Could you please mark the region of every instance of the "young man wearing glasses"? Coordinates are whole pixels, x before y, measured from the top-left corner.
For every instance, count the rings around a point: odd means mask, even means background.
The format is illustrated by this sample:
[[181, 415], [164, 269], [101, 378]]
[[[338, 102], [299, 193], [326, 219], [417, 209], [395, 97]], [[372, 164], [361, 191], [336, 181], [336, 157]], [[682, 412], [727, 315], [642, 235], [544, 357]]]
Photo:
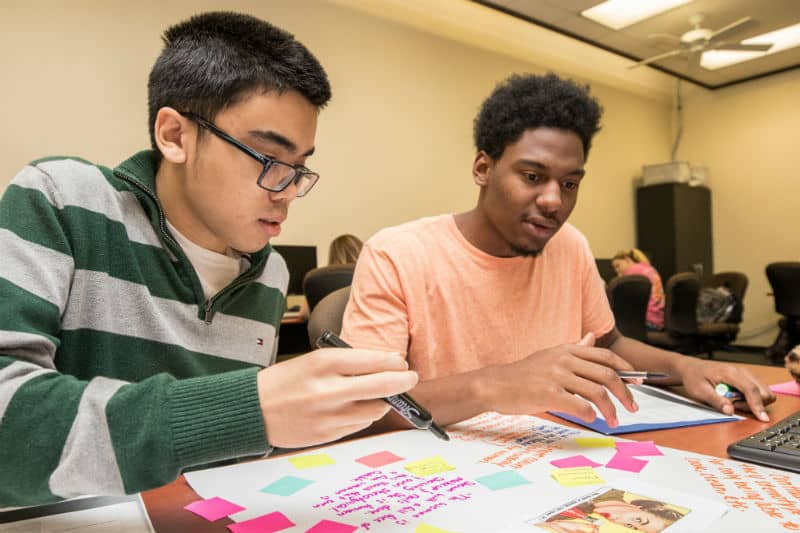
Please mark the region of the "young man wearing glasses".
[[152, 150], [140, 152], [112, 170], [77, 159], [55, 158], [33, 162], [17, 175], [0, 201], [0, 468], [0, 506], [33, 505], [81, 495], [133, 493], [171, 482], [184, 468], [270, 452], [271, 447], [301, 447], [333, 440], [366, 427], [389, 410], [379, 398], [405, 391], [417, 382], [402, 356], [380, 351], [323, 349], [275, 366], [276, 334], [285, 305], [288, 273], [284, 262], [268, 245], [280, 232], [292, 201], [309, 193], [319, 176], [305, 166], [313, 151], [317, 116], [331, 96], [326, 74], [312, 54], [289, 34], [253, 17], [229, 13], [207, 13], [170, 28], [149, 80], [149, 120]]
[[[629, 391], [614, 371], [637, 369], [669, 374], [659, 383], [684, 385], [688, 394], [730, 414], [734, 408], [731, 401], [715, 394], [714, 385], [723, 381], [740, 389], [747, 398], [737, 406], [748, 407], [763, 421], [768, 420], [764, 405], [775, 400], [768, 387], [742, 368], [661, 350], [619, 335], [587, 239], [566, 221], [575, 207], [592, 138], [599, 129], [601, 109], [585, 88], [551, 74], [546, 76], [513, 76], [497, 87], [484, 103], [475, 121], [474, 135], [477, 152], [471, 173], [479, 191], [476, 208], [463, 213], [426, 218], [378, 232], [363, 246], [344, 318], [342, 337], [354, 346], [388, 349], [407, 354], [411, 368], [418, 371], [421, 382], [413, 391], [414, 398], [428, 407], [439, 424], [450, 424], [489, 410], [511, 414], [533, 414], [549, 410], [565, 412], [591, 422], [595, 417], [593, 403], [612, 427], [618, 418], [609, 395], [613, 393], [628, 410], [637, 410]], [[380, 426], [403, 427], [404, 422], [390, 414]]]

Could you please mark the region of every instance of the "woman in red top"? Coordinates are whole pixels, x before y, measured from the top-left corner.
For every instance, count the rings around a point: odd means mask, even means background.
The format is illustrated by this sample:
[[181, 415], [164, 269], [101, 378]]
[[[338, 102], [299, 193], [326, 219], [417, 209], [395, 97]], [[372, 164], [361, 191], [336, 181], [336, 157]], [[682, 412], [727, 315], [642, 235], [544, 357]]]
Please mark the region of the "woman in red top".
[[662, 330], [664, 326], [664, 316], [665, 296], [662, 281], [658, 273], [644, 253], [635, 248], [618, 252], [612, 259], [612, 264], [618, 275], [643, 275], [651, 281], [651, 292], [646, 315], [647, 327], [652, 330]]

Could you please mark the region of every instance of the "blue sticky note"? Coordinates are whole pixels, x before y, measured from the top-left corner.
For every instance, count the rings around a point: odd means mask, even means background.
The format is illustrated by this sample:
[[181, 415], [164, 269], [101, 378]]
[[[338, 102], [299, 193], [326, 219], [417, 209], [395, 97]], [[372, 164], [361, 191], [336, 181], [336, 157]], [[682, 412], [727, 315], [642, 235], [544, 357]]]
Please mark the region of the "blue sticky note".
[[478, 478], [476, 481], [484, 485], [491, 490], [500, 490], [529, 483], [531, 482], [515, 471], [504, 471]]
[[261, 489], [261, 492], [285, 496], [291, 496], [305, 487], [313, 483], [313, 481], [292, 476], [284, 476], [284, 477], [272, 483]]

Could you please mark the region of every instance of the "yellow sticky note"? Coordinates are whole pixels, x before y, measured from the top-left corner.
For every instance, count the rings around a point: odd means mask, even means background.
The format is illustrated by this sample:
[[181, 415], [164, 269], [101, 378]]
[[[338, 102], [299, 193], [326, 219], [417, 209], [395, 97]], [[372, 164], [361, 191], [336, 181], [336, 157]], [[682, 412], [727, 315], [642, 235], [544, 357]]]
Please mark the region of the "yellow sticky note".
[[328, 454], [322, 453], [323, 454], [303, 455], [304, 456], [290, 457], [288, 460], [298, 469], [303, 469], [312, 468], [334, 464], [335, 464], [335, 460]]
[[610, 437], [580, 437], [575, 439], [576, 443], [581, 447], [606, 447], [615, 448], [615, 440]]
[[568, 468], [558, 469], [551, 472], [551, 476], [562, 486], [569, 487], [604, 483], [605, 481], [597, 475], [596, 471], [591, 467], [577, 467], [573, 468]]
[[428, 458], [412, 462], [405, 465], [405, 469], [417, 476], [427, 476], [446, 471], [455, 470], [455, 467], [449, 464], [445, 459], [440, 456], [433, 456]]
[[454, 533], [454, 532], [435, 527], [427, 524], [422, 523], [418, 525], [414, 531], [414, 533]]

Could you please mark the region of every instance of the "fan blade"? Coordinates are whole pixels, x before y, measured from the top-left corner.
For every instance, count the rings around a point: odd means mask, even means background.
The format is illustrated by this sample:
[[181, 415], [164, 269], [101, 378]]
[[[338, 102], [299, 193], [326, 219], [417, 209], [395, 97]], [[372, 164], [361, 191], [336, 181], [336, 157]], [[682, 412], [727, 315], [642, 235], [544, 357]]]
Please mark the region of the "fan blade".
[[740, 19], [734, 22], [715, 31], [709, 36], [708, 40], [711, 40], [721, 38], [734, 31], [740, 28], [739, 27], [752, 21], [752, 17], [747, 16]]
[[748, 51], [761, 52], [765, 52], [771, 49], [774, 43], [753, 44], [733, 43], [728, 44], [721, 44], [713, 47], [714, 50]]
[[648, 34], [648, 39], [666, 39], [678, 43], [682, 42], [680, 38], [681, 37], [670, 34], [664, 33], [655, 33], [653, 34]]
[[671, 51], [660, 54], [647, 58], [627, 67], [629, 69], [637, 68], [637, 67], [645, 65], [670, 57], [682, 54], [686, 50], [680, 49], [676, 49]]

